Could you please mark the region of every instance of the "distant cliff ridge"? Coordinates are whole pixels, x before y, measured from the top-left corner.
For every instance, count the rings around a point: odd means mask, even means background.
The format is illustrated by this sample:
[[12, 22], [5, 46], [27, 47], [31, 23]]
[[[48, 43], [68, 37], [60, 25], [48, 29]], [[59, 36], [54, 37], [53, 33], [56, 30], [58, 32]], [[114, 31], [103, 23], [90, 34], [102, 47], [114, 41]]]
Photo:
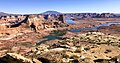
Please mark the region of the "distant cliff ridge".
[[[84, 18], [120, 18], [120, 14], [108, 13], [61, 13], [57, 11], [47, 11], [39, 14], [50, 15], [55, 15], [64, 14], [64, 16], [72, 17], [77, 18], [81, 18], [79, 19]], [[0, 13], [0, 17], [3, 16], [17, 16], [22, 14], [12, 14], [1, 12]], [[30, 15], [29, 13], [28, 15]]]

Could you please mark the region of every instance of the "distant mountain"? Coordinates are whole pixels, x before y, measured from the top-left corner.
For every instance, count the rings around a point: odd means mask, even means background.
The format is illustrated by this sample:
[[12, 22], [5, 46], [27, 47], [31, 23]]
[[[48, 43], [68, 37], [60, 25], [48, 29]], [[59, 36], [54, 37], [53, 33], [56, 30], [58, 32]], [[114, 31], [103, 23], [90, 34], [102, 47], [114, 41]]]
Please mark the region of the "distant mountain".
[[120, 16], [120, 14], [115, 14], [116, 16]]
[[16, 16], [21, 14], [12, 14], [1, 12], [0, 11], [0, 16]]
[[54, 11], [47, 11], [45, 12], [41, 13], [43, 14], [62, 14], [60, 12]]
[[5, 16], [10, 15], [8, 13], [0, 12], [0, 16]]

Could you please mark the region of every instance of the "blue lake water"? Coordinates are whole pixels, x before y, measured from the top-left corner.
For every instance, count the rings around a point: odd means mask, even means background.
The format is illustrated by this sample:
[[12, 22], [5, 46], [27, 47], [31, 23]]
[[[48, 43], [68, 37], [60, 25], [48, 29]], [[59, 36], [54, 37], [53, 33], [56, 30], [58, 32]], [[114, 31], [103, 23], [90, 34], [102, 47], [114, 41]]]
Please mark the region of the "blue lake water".
[[98, 27], [105, 26], [110, 26], [112, 24], [120, 24], [120, 22], [107, 22], [109, 23], [101, 24], [97, 26], [86, 28], [82, 28], [69, 30], [67, 31], [72, 32], [80, 32], [86, 30], [90, 30], [88, 31], [94, 30], [98, 30], [100, 28]]
[[[61, 38], [57, 37], [62, 35], [60, 34], [65, 35], [63, 34], [68, 31], [71, 32], [80, 32], [86, 30], [90, 30], [88, 31], [94, 30], [98, 30], [100, 28], [98, 27], [105, 26], [110, 26], [112, 24], [120, 24], [120, 22], [107, 22], [109, 23], [101, 24], [97, 26], [86, 28], [73, 29], [69, 30], [58, 31], [51, 34], [47, 36], [43, 37], [44, 38], [48, 39], [46, 40], [41, 41], [35, 44], [37, 44], [38, 45], [46, 42], [52, 40], [59, 39]], [[76, 23], [72, 20], [67, 20], [66, 22], [69, 24], [74, 24]], [[64, 33], [63, 33], [63, 32], [64, 32]]]
[[66, 21], [65, 19], [66, 23], [71, 24], [75, 24], [75, 21], [74, 21], [70, 19], [66, 19]]

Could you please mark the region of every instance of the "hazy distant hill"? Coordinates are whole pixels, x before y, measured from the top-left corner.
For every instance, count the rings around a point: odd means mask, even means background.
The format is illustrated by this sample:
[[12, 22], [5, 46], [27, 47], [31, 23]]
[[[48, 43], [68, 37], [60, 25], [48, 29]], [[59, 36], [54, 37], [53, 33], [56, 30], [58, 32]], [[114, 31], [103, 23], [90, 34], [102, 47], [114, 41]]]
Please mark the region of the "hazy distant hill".
[[21, 15], [19, 14], [12, 14], [1, 12], [0, 11], [0, 16], [12, 16]]
[[5, 12], [0, 12], [0, 16], [6, 16], [11, 14], [3, 13]]
[[54, 11], [47, 11], [45, 12], [41, 13], [43, 14], [62, 14], [60, 12]]

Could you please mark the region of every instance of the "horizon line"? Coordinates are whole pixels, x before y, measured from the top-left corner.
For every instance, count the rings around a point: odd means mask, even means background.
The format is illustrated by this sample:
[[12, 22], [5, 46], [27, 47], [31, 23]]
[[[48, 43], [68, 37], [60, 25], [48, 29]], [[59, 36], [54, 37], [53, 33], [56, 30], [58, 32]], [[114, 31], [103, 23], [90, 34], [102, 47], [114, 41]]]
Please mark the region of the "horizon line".
[[[98, 13], [98, 14], [102, 14], [102, 13], [113, 13], [113, 14], [120, 14], [120, 12], [60, 12], [60, 13], [65, 14], [65, 13]], [[37, 12], [37, 13], [33, 13], [31, 12], [31, 13], [29, 12], [27, 13], [27, 12], [26, 13], [13, 13], [13, 12], [4, 12], [2, 11], [3, 13], [7, 13], [7, 14], [23, 14], [24, 15], [24, 14], [41, 14], [44, 13], [44, 12]], [[59, 12], [59, 11], [56, 11]], [[46, 12], [46, 11], [45, 12]]]

